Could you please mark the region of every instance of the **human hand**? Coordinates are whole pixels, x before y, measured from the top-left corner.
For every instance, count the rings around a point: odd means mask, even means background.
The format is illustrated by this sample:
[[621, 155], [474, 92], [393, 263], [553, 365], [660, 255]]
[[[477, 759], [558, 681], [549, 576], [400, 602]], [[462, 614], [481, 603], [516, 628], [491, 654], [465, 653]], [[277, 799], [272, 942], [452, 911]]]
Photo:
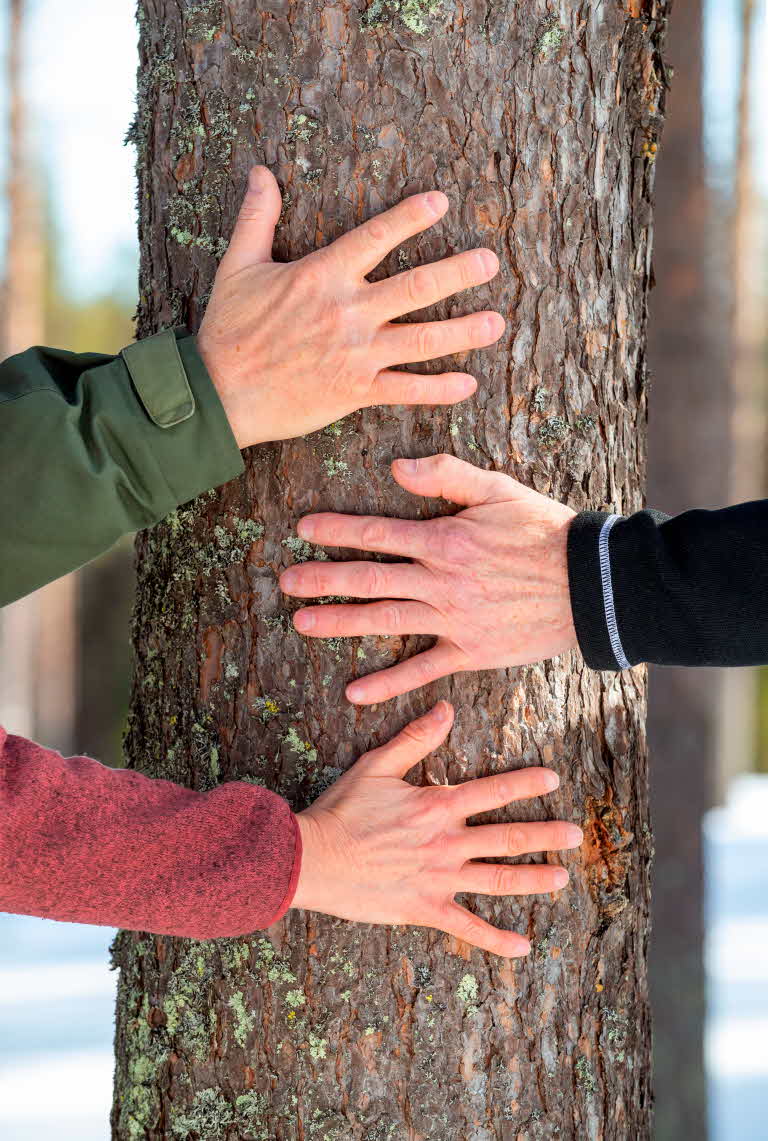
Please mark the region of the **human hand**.
[[448, 208], [448, 198], [438, 190], [414, 195], [294, 263], [273, 263], [271, 250], [282, 201], [277, 182], [267, 167], [256, 166], [250, 171], [248, 189], [227, 251], [221, 261], [197, 339], [197, 346], [219, 394], [239, 447], [310, 433], [367, 405], [454, 404], [475, 392], [476, 380], [462, 371], [425, 375], [398, 370], [396, 364], [418, 362], [491, 345], [502, 335], [505, 322], [499, 313], [487, 311], [442, 321], [395, 323], [394, 319], [492, 279], [499, 270], [498, 258], [492, 250], [475, 249], [371, 283], [364, 278], [398, 244], [435, 224]]
[[309, 562], [289, 568], [280, 577], [281, 590], [298, 597], [346, 596], [389, 600], [370, 604], [326, 604], [301, 609], [293, 616], [296, 630], [313, 637], [436, 634], [435, 646], [395, 666], [352, 682], [345, 692], [350, 701], [361, 704], [381, 702], [456, 672], [512, 666], [550, 658], [577, 645], [571, 609], [566, 554], [567, 533], [574, 511], [501, 473], [484, 471], [447, 454], [423, 459], [394, 461], [393, 474], [399, 484], [416, 495], [439, 496], [469, 507], [456, 515], [421, 522], [326, 513], [304, 517], [297, 526], [299, 537], [316, 544], [381, 552], [412, 559], [411, 563], [349, 562]]
[[298, 817], [304, 853], [293, 906], [361, 922], [432, 927], [492, 953], [517, 958], [530, 952], [530, 941], [517, 933], [500, 930], [454, 901], [457, 892], [511, 896], [554, 892], [569, 881], [566, 869], [548, 864], [510, 865], [478, 862], [478, 857], [517, 856], [547, 850], [576, 848], [584, 837], [579, 827], [562, 821], [468, 825], [465, 818], [502, 807], [511, 802], [543, 795], [559, 786], [558, 775], [547, 768], [531, 767], [468, 781], [460, 785], [415, 786], [402, 779], [409, 770], [444, 741], [453, 723], [453, 707], [442, 700], [426, 715], [410, 723], [388, 743], [365, 754]]

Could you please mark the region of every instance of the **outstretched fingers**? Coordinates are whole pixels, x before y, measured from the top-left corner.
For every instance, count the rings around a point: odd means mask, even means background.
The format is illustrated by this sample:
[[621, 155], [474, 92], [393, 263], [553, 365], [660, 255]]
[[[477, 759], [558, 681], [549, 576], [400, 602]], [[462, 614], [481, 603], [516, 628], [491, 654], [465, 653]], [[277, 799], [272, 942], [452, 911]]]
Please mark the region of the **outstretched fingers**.
[[464, 656], [456, 646], [446, 640], [440, 639], [432, 648], [394, 666], [358, 679], [346, 686], [346, 696], [350, 702], [361, 705], [378, 703], [416, 689], [456, 672], [464, 668]]

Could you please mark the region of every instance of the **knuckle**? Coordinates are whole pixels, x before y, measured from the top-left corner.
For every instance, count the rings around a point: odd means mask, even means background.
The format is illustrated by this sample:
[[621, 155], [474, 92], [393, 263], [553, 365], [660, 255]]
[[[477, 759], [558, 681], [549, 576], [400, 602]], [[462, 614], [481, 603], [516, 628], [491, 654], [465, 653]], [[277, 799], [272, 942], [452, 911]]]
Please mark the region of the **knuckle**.
[[374, 562], [369, 562], [361, 576], [362, 585], [366, 595], [373, 598], [383, 591], [384, 585], [383, 578], [383, 574], [379, 565]]
[[555, 826], [552, 848], [560, 850], [574, 848], [574, 838], [571, 830], [571, 826], [565, 822], [558, 822]]
[[387, 223], [381, 218], [375, 218], [368, 221], [363, 230], [364, 239], [371, 249], [377, 249], [387, 242], [389, 231]]
[[548, 865], [530, 865], [533, 869], [530, 879], [530, 892], [547, 893], [553, 890], [554, 869]]
[[430, 660], [422, 653], [411, 660], [411, 666], [416, 680], [418, 684], [422, 685], [430, 683], [435, 677], [435, 670]]
[[414, 341], [417, 352], [421, 357], [430, 358], [438, 355], [438, 349], [437, 340], [435, 332], [430, 325], [424, 324], [417, 326], [415, 332]]
[[302, 568], [301, 586], [302, 592], [311, 596], [318, 596], [322, 594], [325, 586], [324, 577], [315, 567], [308, 565]]
[[385, 540], [388, 532], [388, 527], [386, 522], [378, 519], [372, 519], [364, 522], [361, 532], [362, 545], [363, 549], [377, 550]]
[[429, 388], [429, 384], [435, 380], [427, 381], [414, 375], [414, 379], [407, 381], [404, 393], [405, 399], [409, 404], [430, 403]]
[[426, 297], [433, 294], [435, 287], [434, 271], [427, 267], [418, 267], [407, 274], [408, 297], [415, 307], [423, 304]]
[[500, 774], [492, 774], [487, 779], [486, 787], [488, 792], [488, 801], [495, 805], [500, 806], [508, 802], [508, 791], [507, 782], [504, 776]]
[[401, 731], [401, 736], [404, 740], [406, 745], [410, 743], [414, 746], [421, 747], [427, 739], [428, 733], [425, 727], [418, 722], [412, 722], [404, 727]]
[[490, 339], [491, 335], [488, 322], [488, 317], [483, 314], [474, 314], [471, 318], [468, 327], [468, 338], [471, 344], [481, 347], [487, 345]]
[[491, 879], [491, 890], [493, 894], [500, 895], [508, 895], [512, 889], [515, 873], [501, 865], [495, 867]]
[[445, 475], [450, 471], [453, 465], [455, 457], [443, 452], [434, 456], [431, 461], [438, 475]]
[[325, 280], [325, 272], [321, 259], [311, 256], [307, 256], [294, 264], [295, 283], [302, 289], [311, 292], [323, 288]]
[[525, 851], [525, 832], [523, 826], [516, 823], [506, 825], [506, 832], [504, 845], [510, 855], [518, 855]]
[[478, 256], [472, 253], [460, 257], [458, 264], [458, 279], [460, 287], [464, 289], [473, 286], [483, 272], [483, 266]]
[[380, 613], [381, 617], [381, 626], [384, 631], [391, 632], [396, 632], [400, 630], [403, 624], [403, 610], [400, 604], [395, 602], [385, 604], [381, 609]]

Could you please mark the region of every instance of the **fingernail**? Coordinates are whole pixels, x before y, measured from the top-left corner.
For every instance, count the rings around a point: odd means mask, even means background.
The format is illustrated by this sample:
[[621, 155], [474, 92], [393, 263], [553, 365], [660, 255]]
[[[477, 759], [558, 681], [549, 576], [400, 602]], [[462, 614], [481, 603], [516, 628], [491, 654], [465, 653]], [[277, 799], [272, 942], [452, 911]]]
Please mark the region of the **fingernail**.
[[445, 196], [438, 192], [433, 192], [426, 195], [425, 200], [425, 205], [427, 209], [432, 215], [437, 217], [443, 213], [445, 208]]
[[529, 954], [531, 950], [531, 946], [530, 942], [526, 941], [523, 947], [521, 947], [517, 954], [518, 957], [524, 957]]
[[363, 689], [354, 685], [349, 685], [346, 690], [346, 696], [349, 701], [353, 703], [362, 699], [363, 693]]
[[297, 533], [299, 537], [307, 540], [311, 539], [315, 532], [315, 526], [314, 521], [308, 518], [300, 520], [297, 526]]
[[298, 585], [299, 574], [293, 569], [288, 569], [280, 576], [280, 586], [283, 591], [284, 592], [288, 593]]
[[499, 315], [488, 315], [485, 320], [485, 330], [489, 336], [494, 336], [500, 335], [499, 331], [500, 327]]
[[450, 708], [447, 702], [442, 700], [437, 703], [433, 710], [434, 715], [439, 721], [443, 722], [447, 721], [450, 715]]
[[544, 776], [544, 781], [547, 791], [553, 791], [559, 787], [560, 781], [559, 775], [555, 772], [549, 769]]
[[414, 459], [399, 459], [397, 460], [399, 470], [405, 474], [412, 475], [416, 475], [418, 468], [418, 460]]
[[491, 274], [496, 274], [498, 266], [498, 260], [496, 256], [492, 251], [486, 250], [482, 250], [479, 254], [479, 260], [484, 272]]
[[554, 871], [553, 879], [556, 889], [562, 888], [569, 882], [569, 874], [566, 869], [562, 867], [558, 867]]
[[568, 844], [577, 847], [583, 842], [584, 836], [582, 829], [575, 825], [569, 825], [566, 831], [566, 836]]
[[301, 631], [309, 630], [315, 627], [316, 623], [316, 617], [310, 610], [299, 610], [294, 617], [294, 624], [297, 629]]

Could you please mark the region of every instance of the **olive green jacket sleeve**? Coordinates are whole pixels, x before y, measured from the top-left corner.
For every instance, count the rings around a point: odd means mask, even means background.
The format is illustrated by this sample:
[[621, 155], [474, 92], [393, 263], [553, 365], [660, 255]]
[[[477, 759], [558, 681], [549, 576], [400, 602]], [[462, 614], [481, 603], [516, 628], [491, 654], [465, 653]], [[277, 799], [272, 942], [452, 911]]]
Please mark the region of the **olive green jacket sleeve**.
[[92, 353], [82, 354], [36, 346], [9, 358], [0, 365], [0, 441], [2, 473], [0, 484], [0, 605], [4, 605], [79, 566], [109, 548], [121, 535], [155, 524], [177, 506], [243, 472], [242, 458], [222, 405], [190, 332], [181, 326], [137, 342], [115, 356]]

